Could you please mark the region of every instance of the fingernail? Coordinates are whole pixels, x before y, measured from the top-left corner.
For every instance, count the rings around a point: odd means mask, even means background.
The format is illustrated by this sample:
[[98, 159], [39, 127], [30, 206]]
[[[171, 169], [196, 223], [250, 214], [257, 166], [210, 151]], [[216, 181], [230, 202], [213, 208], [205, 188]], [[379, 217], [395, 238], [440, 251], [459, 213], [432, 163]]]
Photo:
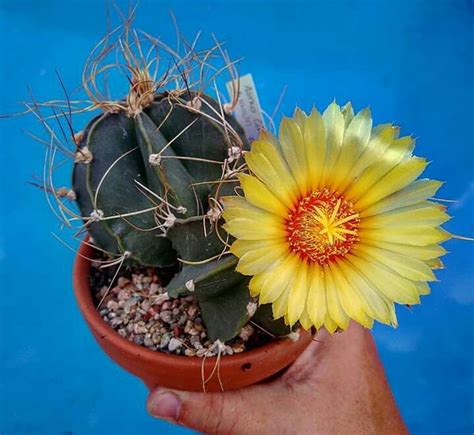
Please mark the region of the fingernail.
[[149, 402], [148, 409], [149, 413], [153, 416], [159, 418], [176, 421], [177, 420], [181, 403], [177, 395], [171, 392], [166, 391], [164, 392], [156, 393]]

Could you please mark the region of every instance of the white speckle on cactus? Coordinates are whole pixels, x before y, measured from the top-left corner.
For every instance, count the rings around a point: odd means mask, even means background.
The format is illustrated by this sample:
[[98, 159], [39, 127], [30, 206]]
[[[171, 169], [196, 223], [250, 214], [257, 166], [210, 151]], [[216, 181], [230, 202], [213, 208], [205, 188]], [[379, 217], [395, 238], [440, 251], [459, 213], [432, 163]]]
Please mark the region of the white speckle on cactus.
[[76, 145], [80, 145], [78, 144], [83, 140], [84, 136], [84, 132], [82, 131], [79, 132], [74, 134], [73, 136], [73, 140]]
[[234, 161], [239, 159], [242, 155], [242, 150], [240, 147], [236, 146], [232, 146], [228, 148], [228, 156], [227, 161], [230, 163]]
[[131, 257], [132, 253], [129, 251], [124, 251], [123, 256], [122, 254], [123, 259], [127, 259]]
[[296, 331], [294, 331], [289, 334], [288, 333], [288, 338], [295, 342], [299, 340], [300, 336], [300, 331], [298, 330]]
[[93, 222], [98, 222], [104, 217], [104, 213], [102, 210], [98, 209], [97, 210], [93, 210], [90, 215], [90, 220]]
[[226, 345], [218, 339], [213, 344], [209, 350], [208, 348], [207, 355], [207, 356], [211, 356], [215, 355], [215, 350], [217, 349], [219, 355], [226, 349]]
[[85, 147], [80, 148], [75, 154], [74, 162], [77, 163], [89, 164], [92, 160], [93, 158], [92, 154], [86, 145]]
[[223, 105], [223, 109], [224, 111], [227, 115], [231, 115], [234, 110], [234, 106], [235, 107], [232, 103], [226, 103]]
[[66, 195], [66, 197], [70, 200], [76, 200], [77, 198], [75, 191], [71, 189], [69, 189]]
[[155, 166], [156, 166], [160, 165], [161, 161], [161, 155], [159, 154], [150, 154], [149, 157], [148, 162], [149, 160], [150, 165]]
[[202, 104], [201, 100], [199, 96], [196, 96], [186, 103], [187, 106], [192, 108], [196, 110], [200, 110]]
[[257, 309], [257, 303], [253, 302], [249, 302], [247, 305], [247, 312], [250, 317], [252, 317], [255, 313]]
[[172, 227], [175, 223], [177, 218], [176, 217], [176, 216], [171, 213], [169, 213], [163, 223], [162, 226], [167, 229]]
[[195, 290], [195, 285], [194, 280], [190, 279], [192, 280], [188, 280], [185, 284], [186, 289], [191, 292], [194, 292]]
[[57, 196], [61, 198], [66, 198], [70, 200], [74, 200], [76, 199], [76, 195], [74, 191], [65, 187], [62, 187], [58, 189], [55, 192]]
[[186, 207], [182, 206], [178, 206], [176, 209], [177, 212], [181, 214], [185, 214], [187, 211]]
[[211, 207], [206, 214], [206, 215], [209, 219], [212, 222], [216, 222], [220, 219], [222, 212], [218, 207]]

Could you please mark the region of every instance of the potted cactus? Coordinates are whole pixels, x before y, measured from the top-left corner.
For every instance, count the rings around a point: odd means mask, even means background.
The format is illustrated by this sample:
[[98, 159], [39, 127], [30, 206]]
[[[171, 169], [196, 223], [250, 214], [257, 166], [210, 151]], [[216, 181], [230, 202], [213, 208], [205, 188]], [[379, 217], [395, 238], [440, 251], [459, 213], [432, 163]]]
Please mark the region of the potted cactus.
[[[74, 115], [99, 111], [80, 132], [71, 132], [72, 187], [58, 189], [48, 174], [41, 187], [51, 196], [64, 224], [75, 228], [80, 245], [74, 267], [74, 289], [80, 309], [99, 344], [114, 361], [142, 379], [150, 387], [163, 386], [191, 390], [229, 390], [264, 380], [289, 365], [306, 347], [312, 335], [287, 326], [282, 319], [274, 320], [270, 306], [258, 307], [248, 288], [249, 278], [236, 271], [237, 258], [228, 250], [233, 238], [222, 228], [223, 197], [239, 193], [239, 176], [245, 166], [242, 153], [250, 147], [244, 130], [232, 114], [232, 104], [223, 105], [217, 90], [213, 97], [205, 91], [215, 86], [216, 66], [209, 69], [208, 62], [218, 53], [224, 60], [223, 70], [234, 72], [233, 66], [219, 44], [210, 50], [199, 52], [189, 44], [182, 56], [149, 35], [131, 30], [128, 20], [125, 25], [109, 34], [93, 51], [84, 68], [83, 90], [88, 94], [85, 106], [78, 107], [67, 97], [63, 103], [33, 103], [27, 106], [44, 124], [50, 137], [49, 170], [53, 167], [55, 150], [67, 148], [41, 111], [50, 107], [58, 124], [72, 127]], [[124, 98], [112, 99], [98, 84], [104, 71], [110, 74], [124, 72], [128, 83]], [[162, 72], [158, 66], [166, 55], [173, 60]], [[233, 104], [239, 99], [236, 88]]]
[[[311, 331], [324, 327], [331, 333], [347, 329], [351, 319], [370, 329], [375, 321], [397, 326], [395, 304], [413, 305], [430, 292], [428, 283], [435, 280], [434, 270], [442, 268], [443, 242], [455, 237], [440, 227], [450, 217], [434, 197], [442, 183], [419, 178], [427, 165], [426, 160], [413, 155], [414, 140], [389, 123], [373, 127], [369, 109], [354, 113], [350, 102], [341, 108], [334, 102], [321, 114], [315, 109], [308, 115], [297, 108], [293, 117], [282, 121], [278, 138], [265, 130], [250, 144], [244, 130], [232, 113], [240, 95], [234, 67], [220, 44], [207, 51], [196, 51], [196, 42], [184, 44], [184, 56], [147, 34], [132, 31], [128, 22], [110, 33], [93, 51], [84, 68], [83, 88], [89, 97], [82, 107], [77, 100], [27, 105], [45, 125], [50, 137], [43, 189], [51, 195], [64, 225], [75, 226], [81, 244], [74, 267], [74, 289], [81, 310], [99, 344], [122, 367], [143, 379], [148, 386], [210, 391], [235, 389], [267, 379], [291, 364], [311, 340]], [[81, 132], [72, 134], [73, 152], [67, 149], [41, 112], [44, 107], [52, 108], [54, 121], [64, 121], [71, 132], [73, 115], [100, 110]], [[73, 157], [72, 189], [53, 186], [54, 158], [58, 149]], [[128, 84], [125, 98], [114, 98], [99, 84], [101, 75], [125, 72]], [[215, 78], [223, 71], [231, 72], [232, 102], [224, 105]], [[211, 62], [217, 53], [225, 61], [222, 67]], [[172, 59], [162, 71], [164, 53]]]

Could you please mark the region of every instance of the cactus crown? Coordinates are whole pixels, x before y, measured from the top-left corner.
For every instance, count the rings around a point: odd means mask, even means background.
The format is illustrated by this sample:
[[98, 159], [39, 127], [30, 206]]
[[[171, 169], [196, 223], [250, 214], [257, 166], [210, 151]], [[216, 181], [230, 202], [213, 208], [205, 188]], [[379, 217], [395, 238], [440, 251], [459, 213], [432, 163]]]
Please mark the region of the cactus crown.
[[[249, 145], [242, 128], [230, 113], [232, 109], [222, 105], [215, 78], [223, 71], [229, 72], [232, 78], [236, 77], [234, 66], [220, 44], [207, 51], [197, 51], [196, 42], [183, 44], [185, 49], [182, 55], [146, 33], [132, 30], [128, 22], [112, 31], [94, 48], [85, 65], [82, 85], [89, 98], [83, 107], [71, 102], [34, 104], [27, 107], [43, 121], [51, 138], [47, 159], [50, 167], [54, 167], [54, 156], [58, 148], [74, 158], [73, 189], [55, 189], [49, 171], [45, 171], [44, 188], [57, 201], [57, 213], [69, 225], [81, 221], [79, 235], [87, 231], [94, 246], [112, 258], [110, 265], [129, 263], [162, 267], [179, 265], [179, 272], [166, 287], [171, 298], [194, 293], [199, 300], [203, 319], [211, 339], [225, 341], [234, 337], [253, 314], [249, 308], [248, 279], [235, 271], [237, 259], [228, 252], [229, 236], [221, 229], [222, 195], [236, 194], [239, 187], [237, 175], [244, 168], [242, 154]], [[44, 106], [52, 108], [55, 119], [64, 120], [72, 127], [72, 114], [100, 110], [81, 133], [73, 135], [73, 152], [62, 145], [45, 117], [40, 113]], [[129, 90], [125, 98], [115, 100], [102, 79], [105, 72], [111, 75], [122, 73], [127, 78]], [[268, 310], [257, 310], [256, 322], [260, 316], [266, 329], [272, 329], [271, 314]], [[67, 205], [70, 200], [76, 201], [80, 213]], [[162, 69], [165, 54], [171, 59], [167, 67]], [[223, 61], [220, 66], [210, 61], [218, 57]], [[214, 88], [214, 98], [204, 92]], [[280, 331], [281, 321], [275, 330]]]

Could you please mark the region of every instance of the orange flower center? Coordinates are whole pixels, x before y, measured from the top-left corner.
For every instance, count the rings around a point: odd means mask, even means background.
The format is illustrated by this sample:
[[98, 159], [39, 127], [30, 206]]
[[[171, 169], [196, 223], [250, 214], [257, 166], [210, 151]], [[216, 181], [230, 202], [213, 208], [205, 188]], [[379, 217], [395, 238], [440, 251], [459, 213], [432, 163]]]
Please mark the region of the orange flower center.
[[290, 214], [286, 222], [288, 233], [288, 241], [292, 252], [311, 262], [316, 262], [322, 265], [338, 258], [344, 257], [352, 248], [358, 239], [357, 233], [360, 220], [359, 215], [353, 208], [352, 204], [344, 199], [341, 195], [326, 188], [317, 190], [300, 200], [296, 207]]

